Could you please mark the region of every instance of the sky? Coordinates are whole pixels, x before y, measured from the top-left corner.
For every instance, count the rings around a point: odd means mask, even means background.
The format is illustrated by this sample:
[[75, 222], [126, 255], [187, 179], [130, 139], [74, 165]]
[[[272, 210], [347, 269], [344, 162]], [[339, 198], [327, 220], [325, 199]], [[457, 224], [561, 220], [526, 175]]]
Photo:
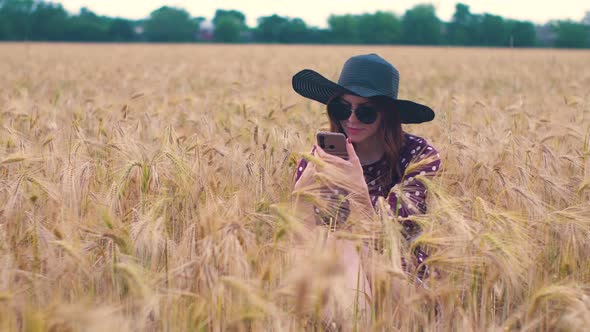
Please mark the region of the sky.
[[148, 17], [150, 12], [164, 5], [181, 7], [187, 10], [193, 16], [201, 16], [212, 19], [216, 9], [234, 9], [242, 11], [246, 16], [248, 25], [252, 27], [256, 26], [258, 17], [276, 14], [283, 16], [296, 17], [301, 18], [309, 25], [323, 28], [327, 26], [327, 19], [330, 14], [357, 14], [378, 11], [391, 11], [401, 15], [408, 9], [419, 3], [431, 3], [435, 6], [438, 17], [444, 21], [450, 21], [455, 9], [455, 4], [459, 2], [469, 5], [472, 13], [489, 13], [498, 15], [508, 18], [531, 21], [535, 23], [544, 23], [553, 19], [571, 19], [579, 22], [583, 17], [586, 11], [590, 11], [590, 0], [561, 0], [557, 1], [541, 0], [395, 0], [60, 0], [52, 0], [52, 2], [60, 2], [69, 12], [78, 12], [81, 7], [86, 7], [98, 14], [107, 16], [137, 19]]

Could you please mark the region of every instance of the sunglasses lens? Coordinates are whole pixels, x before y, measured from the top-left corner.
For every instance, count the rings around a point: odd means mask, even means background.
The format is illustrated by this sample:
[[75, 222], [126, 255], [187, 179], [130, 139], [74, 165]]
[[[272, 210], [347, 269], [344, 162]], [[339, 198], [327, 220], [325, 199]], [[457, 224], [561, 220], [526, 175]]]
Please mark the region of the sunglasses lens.
[[351, 114], [351, 109], [350, 105], [347, 105], [336, 101], [328, 104], [328, 111], [331, 116], [336, 120], [341, 121], [345, 120], [349, 118]]
[[375, 108], [367, 106], [362, 106], [364, 107], [360, 107], [356, 110], [355, 114], [359, 121], [366, 124], [371, 124], [375, 122], [377, 118], [377, 111]]

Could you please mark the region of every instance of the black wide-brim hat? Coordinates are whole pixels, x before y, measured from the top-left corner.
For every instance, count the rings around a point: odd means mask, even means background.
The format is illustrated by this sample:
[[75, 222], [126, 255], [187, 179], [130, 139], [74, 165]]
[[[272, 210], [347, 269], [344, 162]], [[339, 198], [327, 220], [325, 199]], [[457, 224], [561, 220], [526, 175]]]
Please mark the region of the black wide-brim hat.
[[402, 123], [421, 123], [433, 120], [435, 115], [432, 109], [427, 106], [412, 101], [397, 99], [399, 83], [399, 72], [394, 66], [376, 54], [352, 56], [344, 65], [337, 84], [331, 81], [313, 70], [305, 69], [294, 75], [292, 79], [292, 85], [294, 90], [304, 97], [326, 104], [335, 96], [346, 94], [351, 94], [367, 98], [379, 97], [391, 105], [393, 110], [399, 112]]

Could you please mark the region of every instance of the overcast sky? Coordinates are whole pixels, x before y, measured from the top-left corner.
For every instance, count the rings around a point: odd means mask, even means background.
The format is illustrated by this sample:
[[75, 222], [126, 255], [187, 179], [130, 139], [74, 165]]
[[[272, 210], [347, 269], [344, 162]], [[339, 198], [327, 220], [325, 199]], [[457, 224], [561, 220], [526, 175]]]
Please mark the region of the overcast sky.
[[[86, 7], [101, 15], [121, 17], [136, 19], [148, 17], [151, 11], [164, 5], [181, 7], [187, 10], [194, 16], [201, 16], [211, 19], [216, 9], [234, 9], [242, 11], [246, 15], [248, 26], [255, 26], [258, 17], [274, 14], [302, 18], [309, 25], [320, 27], [327, 27], [327, 17], [331, 14], [344, 14], [349, 13], [356, 14], [380, 10], [385, 11], [392, 11], [400, 15], [416, 4], [430, 2], [426, 0], [285, 0], [131, 0], [52, 0], [62, 3], [65, 8], [72, 12], [78, 12], [81, 7]], [[456, 2], [461, 2], [469, 5], [472, 13], [481, 13], [486, 12], [509, 18], [532, 21], [536, 23], [544, 23], [552, 19], [572, 19], [578, 22], [584, 17], [584, 13], [590, 9], [590, 0], [465, 0], [461, 1], [433, 0], [438, 17], [445, 21], [449, 21], [453, 14]]]

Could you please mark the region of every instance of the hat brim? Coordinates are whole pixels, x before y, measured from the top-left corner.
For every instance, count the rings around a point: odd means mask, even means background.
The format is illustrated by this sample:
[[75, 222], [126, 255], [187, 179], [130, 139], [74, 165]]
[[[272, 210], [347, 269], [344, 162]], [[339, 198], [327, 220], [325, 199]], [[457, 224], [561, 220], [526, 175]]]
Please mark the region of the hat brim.
[[383, 97], [383, 100], [388, 102], [394, 109], [400, 112], [401, 122], [407, 124], [414, 124], [426, 122], [433, 120], [435, 116], [434, 111], [427, 106], [408, 100], [395, 99], [380, 92], [369, 88], [357, 86], [342, 86], [326, 78], [320, 74], [310, 69], [304, 69], [293, 76], [292, 81], [293, 89], [302, 96], [322, 103], [327, 104], [333, 96], [344, 94], [354, 94], [366, 98], [379, 97]]

